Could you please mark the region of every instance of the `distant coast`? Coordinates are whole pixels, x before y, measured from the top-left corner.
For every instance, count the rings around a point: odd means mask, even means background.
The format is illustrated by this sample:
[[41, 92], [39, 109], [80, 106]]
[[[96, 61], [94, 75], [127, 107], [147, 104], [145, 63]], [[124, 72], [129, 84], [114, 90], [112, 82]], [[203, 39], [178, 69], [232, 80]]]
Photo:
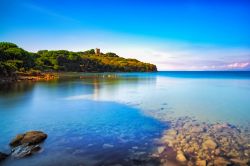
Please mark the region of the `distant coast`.
[[7, 42], [0, 42], [0, 73], [1, 83], [8, 82], [24, 80], [49, 80], [53, 79], [58, 78], [58, 72], [153, 72], [157, 71], [156, 65], [139, 61], [135, 59], [121, 57], [114, 53], [110, 52], [106, 53], [102, 53], [99, 49], [91, 49], [86, 51], [80, 52], [75, 52], [64, 50], [41, 50], [35, 53], [29, 52], [17, 46], [16, 44]]

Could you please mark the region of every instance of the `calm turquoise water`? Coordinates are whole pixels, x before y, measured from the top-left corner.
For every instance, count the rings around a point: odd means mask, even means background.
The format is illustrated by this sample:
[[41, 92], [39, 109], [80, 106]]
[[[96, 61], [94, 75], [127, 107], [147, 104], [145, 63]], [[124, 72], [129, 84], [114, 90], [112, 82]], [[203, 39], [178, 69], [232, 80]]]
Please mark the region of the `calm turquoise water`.
[[[24, 132], [28, 130], [41, 130], [50, 135], [43, 145], [44, 151], [29, 158], [18, 160], [7, 160], [3, 165], [106, 165], [110, 165], [120, 163], [124, 165], [131, 165], [131, 156], [137, 153], [142, 153], [150, 154], [154, 146], [153, 140], [160, 137], [161, 133], [164, 129], [168, 128], [168, 124], [162, 122], [153, 114], [160, 111], [163, 117], [172, 117], [191, 116], [200, 121], [219, 122], [226, 122], [244, 127], [248, 127], [250, 123], [250, 72], [160, 72], [156, 73], [127, 73], [85, 74], [70, 74], [64, 75], [61, 80], [48, 82], [24, 82], [11, 85], [1, 85], [0, 96], [0, 151], [7, 152], [10, 150], [8, 144], [11, 139], [18, 133]], [[102, 144], [109, 144], [113, 147], [105, 148]]]

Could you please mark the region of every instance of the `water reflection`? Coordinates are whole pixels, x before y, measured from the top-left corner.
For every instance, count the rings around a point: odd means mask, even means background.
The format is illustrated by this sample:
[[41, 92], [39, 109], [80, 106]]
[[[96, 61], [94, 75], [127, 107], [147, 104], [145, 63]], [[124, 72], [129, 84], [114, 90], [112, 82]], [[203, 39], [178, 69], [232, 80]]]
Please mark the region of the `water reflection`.
[[[21, 160], [7, 160], [3, 165], [82, 165], [110, 165], [114, 164], [131, 165], [141, 160], [139, 158], [147, 158], [153, 149], [153, 140], [160, 137], [161, 133], [167, 126], [152, 118], [144, 116], [138, 109], [122, 104], [115, 102], [105, 102], [99, 100], [103, 93], [104, 88], [107, 93], [114, 94], [120, 89], [122, 84], [138, 85], [142, 80], [137, 78], [125, 79], [94, 77], [96, 78], [90, 78], [67, 80], [60, 80], [56, 82], [46, 82], [28, 83], [18, 88], [11, 88], [3, 93], [0, 99], [0, 124], [1, 128], [0, 151], [7, 152], [10, 150], [8, 144], [11, 139], [18, 133], [22, 133], [28, 130], [41, 130], [45, 132], [49, 135], [43, 146], [45, 150], [41, 153]], [[71, 96], [91, 96], [98, 101], [86, 99], [76, 100], [64, 100]], [[158, 161], [147, 161], [156, 164]], [[6, 99], [4, 95], [10, 96]], [[21, 105], [15, 104], [18, 101]]]
[[137, 90], [139, 86], [144, 85], [150, 85], [152, 86], [156, 84], [156, 77], [141, 77], [140, 75], [130, 76], [125, 75], [121, 73], [122, 74], [113, 74], [110, 73], [106, 74], [99, 74], [83, 76], [80, 77], [83, 82], [82, 83], [86, 85], [93, 85], [93, 89], [94, 89], [91, 99], [96, 100], [103, 100], [103, 95], [104, 95], [106, 96], [105, 100], [113, 100], [107, 96], [106, 95], [113, 96], [119, 95], [119, 92], [123, 89], [125, 84], [128, 87], [132, 87], [132, 91], [131, 89], [127, 92], [130, 93], [136, 93], [136, 88]]
[[[8, 141], [17, 133], [32, 129], [39, 129], [45, 131], [49, 136], [44, 145], [44, 152], [27, 159], [17, 160], [10, 160], [5, 163], [8, 165], [74, 165], [80, 164], [91, 165], [104, 165], [117, 164], [130, 165], [134, 162], [132, 158], [134, 153], [142, 154], [146, 156], [150, 154], [153, 147], [153, 139], [159, 137], [163, 129], [167, 127], [153, 119], [142, 115], [136, 109], [123, 105], [112, 102], [95, 102], [86, 100], [79, 103], [78, 101], [62, 102], [60, 108], [54, 107], [51, 110], [45, 109], [41, 112], [33, 111], [35, 112], [26, 111], [26, 114], [19, 114], [19, 119], [12, 125], [7, 123], [0, 122], [1, 125], [4, 130], [0, 131], [0, 135], [4, 135], [0, 142], [1, 147], [8, 144]], [[4, 118], [11, 120], [13, 116], [9, 116]], [[60, 160], [56, 160], [56, 157], [60, 157]]]
[[82, 164], [89, 165], [108, 165], [121, 163], [124, 165], [129, 165], [137, 159], [132, 158], [136, 153], [148, 155], [153, 146], [153, 139], [159, 137], [163, 128], [167, 127], [157, 120], [167, 119], [167, 115], [180, 116], [193, 116], [198, 120], [203, 121], [228, 122], [234, 124], [249, 125], [249, 115], [250, 105], [248, 101], [250, 89], [249, 78], [245, 75], [239, 79], [235, 76], [226, 75], [226, 78], [218, 76], [214, 77], [210, 74], [208, 79], [205, 75], [195, 77], [192, 72], [191, 75], [182, 76], [182, 74], [164, 73], [159, 73], [119, 73], [114, 74], [110, 73], [102, 74], [68, 74], [56, 81], [46, 82], [24, 82], [16, 84], [3, 86], [0, 89], [0, 124], [1, 128], [0, 151], [8, 152], [9, 148], [8, 144], [11, 138], [17, 134], [29, 130], [41, 130], [48, 133], [49, 137], [44, 144], [44, 151], [40, 154], [24, 160], [7, 161], [7, 165], [72, 165], [78, 165]]
[[[4, 112], [6, 110], [2, 108], [13, 107], [19, 107], [26, 104], [26, 103], [19, 99], [22, 98], [26, 98], [27, 100], [25, 101], [32, 99], [32, 95], [35, 84], [32, 82], [28, 82], [26, 83], [20, 83], [8, 84], [4, 84], [0, 85], [0, 109], [1, 107]], [[12, 91], [12, 93], [8, 93], [11, 91]]]

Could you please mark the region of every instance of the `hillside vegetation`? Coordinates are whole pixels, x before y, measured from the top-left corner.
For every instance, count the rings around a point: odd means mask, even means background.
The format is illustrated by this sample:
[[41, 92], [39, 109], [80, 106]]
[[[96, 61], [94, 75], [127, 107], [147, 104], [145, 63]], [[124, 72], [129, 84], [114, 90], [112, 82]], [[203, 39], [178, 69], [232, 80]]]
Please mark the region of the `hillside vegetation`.
[[120, 57], [114, 53], [105, 53], [107, 54], [100, 53], [100, 55], [96, 55], [94, 49], [89, 50], [82, 52], [75, 52], [64, 50], [51, 51], [45, 50], [41, 50], [36, 53], [29, 52], [19, 47], [15, 44], [6, 42], [0, 42], [0, 75], [8, 77], [20, 72], [40, 71], [45, 72], [146, 72], [157, 71], [156, 65], [141, 62], [135, 59], [127, 59]]

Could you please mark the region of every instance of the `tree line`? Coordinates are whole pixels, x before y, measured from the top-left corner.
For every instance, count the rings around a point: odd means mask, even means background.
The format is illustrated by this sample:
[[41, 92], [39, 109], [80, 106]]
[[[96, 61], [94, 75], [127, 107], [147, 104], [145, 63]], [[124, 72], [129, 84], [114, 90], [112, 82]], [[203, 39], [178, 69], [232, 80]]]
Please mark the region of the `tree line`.
[[156, 65], [141, 62], [135, 59], [129, 59], [123, 58], [111, 52], [105, 53], [107, 54], [101, 53], [100, 55], [96, 55], [94, 49], [92, 49], [82, 52], [75, 52], [64, 50], [48, 51], [50, 50], [41, 50], [36, 53], [29, 52], [23, 49], [18, 47], [16, 44], [7, 42], [0, 42], [0, 75], [8, 77], [13, 75], [19, 72], [26, 72], [34, 70], [44, 72], [146, 72], [157, 71]]

